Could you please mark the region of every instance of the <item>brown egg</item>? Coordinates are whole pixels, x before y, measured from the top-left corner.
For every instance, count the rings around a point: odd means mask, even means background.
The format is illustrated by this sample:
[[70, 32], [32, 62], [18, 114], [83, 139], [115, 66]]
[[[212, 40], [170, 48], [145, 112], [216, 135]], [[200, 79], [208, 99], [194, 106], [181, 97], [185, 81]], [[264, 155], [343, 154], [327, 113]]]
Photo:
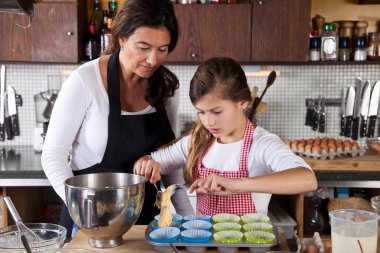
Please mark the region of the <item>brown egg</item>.
[[337, 138], [336, 143], [337, 147], [339, 145], [343, 145], [343, 144], [342, 140], [338, 139]]
[[350, 145], [352, 146], [352, 144], [350, 140], [346, 140], [344, 141], [343, 142], [343, 146]]
[[298, 142], [297, 147], [298, 149], [302, 148], [303, 149], [306, 144], [306, 141], [304, 140], [302, 140]]
[[307, 144], [313, 144], [314, 143], [314, 139], [310, 138], [307, 140]]
[[321, 142], [321, 138], [320, 137], [316, 137], [314, 140], [314, 143], [312, 144], [316, 144], [319, 145]]
[[307, 245], [305, 250], [302, 252], [307, 253], [318, 253], [318, 249], [316, 245], [312, 244], [308, 244], [310, 245]]
[[306, 152], [310, 152], [311, 154], [312, 148], [312, 144], [306, 144], [305, 146], [305, 150]]
[[355, 148], [359, 149], [359, 145], [357, 141], [352, 141], [352, 147], [357, 147]]
[[325, 148], [329, 145], [325, 142], [322, 142], [320, 145], [321, 148]]
[[317, 145], [315, 145], [312, 147], [312, 151], [315, 155], [315, 153], [320, 154], [321, 154], [322, 150], [321, 146]]
[[291, 147], [291, 148], [293, 152], [297, 152], [297, 148], [298, 140], [294, 140], [293, 142], [292, 140]]
[[290, 140], [286, 140], [285, 143], [288, 147], [292, 147], [291, 146], [292, 141]]
[[336, 141], [335, 138], [329, 138], [328, 140], [328, 144], [335, 144]]
[[337, 148], [335, 144], [331, 143], [328, 145], [330, 149], [330, 151], [333, 150], [331, 151], [336, 152]]

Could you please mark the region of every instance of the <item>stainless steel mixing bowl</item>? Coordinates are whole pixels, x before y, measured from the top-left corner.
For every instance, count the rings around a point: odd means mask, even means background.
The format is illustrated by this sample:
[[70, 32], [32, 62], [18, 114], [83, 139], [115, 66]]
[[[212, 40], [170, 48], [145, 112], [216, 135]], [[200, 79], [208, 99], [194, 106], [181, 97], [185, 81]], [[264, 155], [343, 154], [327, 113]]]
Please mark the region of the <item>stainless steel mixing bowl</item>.
[[124, 173], [100, 173], [96, 174], [91, 174], [75, 176], [65, 180], [66, 200], [67, 206], [71, 217], [76, 224], [89, 238], [89, 244], [94, 247], [104, 248], [117, 246], [123, 243], [122, 237], [134, 224], [139, 216], [143, 205], [145, 193], [145, 181], [144, 177], [132, 174]]

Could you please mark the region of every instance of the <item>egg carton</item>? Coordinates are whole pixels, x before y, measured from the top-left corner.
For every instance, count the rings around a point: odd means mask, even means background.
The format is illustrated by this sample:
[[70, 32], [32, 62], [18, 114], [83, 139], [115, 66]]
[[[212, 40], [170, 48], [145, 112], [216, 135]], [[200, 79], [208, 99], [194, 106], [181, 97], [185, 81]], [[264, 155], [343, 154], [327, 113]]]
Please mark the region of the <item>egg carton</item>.
[[295, 236], [297, 243], [298, 248], [297, 253], [301, 253], [305, 252], [312, 253], [324, 253], [326, 252], [321, 238], [318, 232], [315, 232], [312, 238], [305, 238], [299, 239], [296, 233]]

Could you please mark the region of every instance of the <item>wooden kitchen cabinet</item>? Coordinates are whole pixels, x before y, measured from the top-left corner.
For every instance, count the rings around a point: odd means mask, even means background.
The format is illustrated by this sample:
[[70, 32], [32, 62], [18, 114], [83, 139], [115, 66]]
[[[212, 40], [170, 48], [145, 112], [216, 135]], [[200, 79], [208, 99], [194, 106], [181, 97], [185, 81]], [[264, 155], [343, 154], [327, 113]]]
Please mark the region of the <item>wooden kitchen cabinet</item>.
[[211, 57], [218, 56], [226, 56], [231, 57], [240, 62], [249, 62], [251, 51], [251, 4], [177, 4], [174, 6], [180, 29], [178, 42], [174, 51], [170, 53], [167, 62], [172, 63], [195, 63], [203, 61]]
[[311, 4], [311, 0], [252, 0], [252, 39], [251, 62], [307, 62], [309, 57], [309, 39]]
[[73, 2], [53, 2], [45, 1], [34, 4], [34, 15], [31, 26], [27, 28], [20, 27], [16, 24], [28, 25], [28, 17], [12, 13], [0, 13], [0, 33], [4, 36], [1, 36], [0, 41], [2, 48], [0, 51], [0, 61], [23, 62], [44, 62], [75, 63], [82, 60], [83, 50], [83, 37], [87, 22], [86, 7], [86, 0], [80, 0]]
[[309, 53], [309, 30], [311, 7], [311, 0], [252, 0], [252, 4], [178, 4], [174, 6], [179, 25], [180, 31], [177, 47], [168, 57], [168, 63], [197, 63], [214, 56], [229, 56], [242, 63], [279, 62], [307, 62]]

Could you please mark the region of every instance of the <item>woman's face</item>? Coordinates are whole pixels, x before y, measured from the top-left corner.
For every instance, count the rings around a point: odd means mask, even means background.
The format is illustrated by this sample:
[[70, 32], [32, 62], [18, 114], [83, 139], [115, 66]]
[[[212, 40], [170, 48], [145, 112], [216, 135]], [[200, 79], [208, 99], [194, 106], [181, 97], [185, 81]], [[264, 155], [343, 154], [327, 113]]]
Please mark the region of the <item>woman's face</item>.
[[170, 32], [164, 27], [159, 28], [139, 27], [129, 38], [119, 38], [120, 46], [124, 48], [120, 52], [120, 61], [125, 70], [133, 73], [143, 78], [147, 78], [151, 77], [155, 70], [162, 65], [167, 56], [170, 42]]
[[245, 129], [246, 121], [244, 110], [247, 106], [249, 102], [239, 102], [235, 103], [230, 100], [226, 100], [221, 98], [214, 93], [210, 93], [205, 95], [199, 99], [197, 101], [194, 105], [197, 110], [199, 118], [204, 126], [212, 133], [214, 137], [218, 138], [218, 141], [222, 143], [228, 143], [235, 142], [239, 140], [243, 137]]

